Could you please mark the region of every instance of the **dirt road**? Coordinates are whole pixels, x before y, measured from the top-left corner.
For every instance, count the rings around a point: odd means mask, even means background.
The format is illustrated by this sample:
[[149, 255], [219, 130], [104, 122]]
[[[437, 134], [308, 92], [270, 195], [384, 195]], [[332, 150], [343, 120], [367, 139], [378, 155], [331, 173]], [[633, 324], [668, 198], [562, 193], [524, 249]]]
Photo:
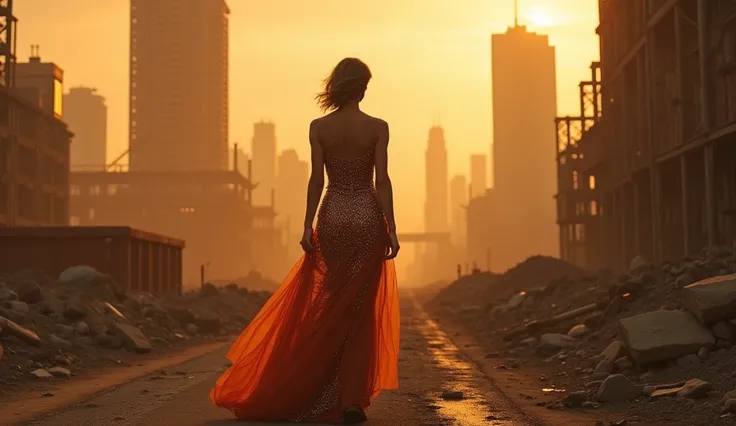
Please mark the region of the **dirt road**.
[[[433, 426], [437, 425], [468, 426], [485, 425], [508, 426], [533, 426], [542, 424], [523, 414], [485, 377], [475, 365], [467, 360], [449, 338], [427, 315], [411, 297], [402, 300], [402, 350], [400, 360], [401, 385], [399, 390], [382, 394], [368, 411], [369, 425], [382, 426]], [[209, 426], [234, 424], [230, 413], [210, 405], [207, 396], [216, 378], [225, 369], [224, 348], [203, 357], [143, 377], [66, 407], [58, 407], [44, 417], [31, 421], [18, 421], [18, 414], [4, 411], [0, 415], [0, 424], [49, 425], [129, 426], [136, 425], [150, 425]], [[442, 399], [443, 391], [462, 391], [465, 399], [454, 401]], [[54, 394], [63, 394], [65, 388], [60, 388]]]

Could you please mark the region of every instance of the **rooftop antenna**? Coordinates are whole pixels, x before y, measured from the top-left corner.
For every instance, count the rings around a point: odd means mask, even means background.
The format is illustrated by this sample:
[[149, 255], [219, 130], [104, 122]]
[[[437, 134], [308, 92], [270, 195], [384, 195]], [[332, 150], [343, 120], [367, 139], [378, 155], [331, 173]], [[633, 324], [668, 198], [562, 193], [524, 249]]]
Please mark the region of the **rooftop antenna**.
[[518, 4], [518, 0], [514, 0], [514, 26], [517, 27], [519, 26], [519, 22], [518, 17], [519, 17]]

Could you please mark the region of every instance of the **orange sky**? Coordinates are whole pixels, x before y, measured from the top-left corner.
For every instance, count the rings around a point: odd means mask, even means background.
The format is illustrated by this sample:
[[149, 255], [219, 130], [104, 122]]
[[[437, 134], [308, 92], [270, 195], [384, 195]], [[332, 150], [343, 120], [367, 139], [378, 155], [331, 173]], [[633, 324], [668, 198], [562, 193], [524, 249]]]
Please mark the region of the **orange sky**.
[[[491, 141], [490, 72], [490, 33], [501, 32], [513, 21], [513, 0], [278, 0], [228, 0], [231, 8], [231, 117], [230, 140], [249, 147], [253, 122], [262, 118], [276, 122], [279, 149], [296, 148], [302, 159], [308, 156], [306, 133], [309, 120], [320, 113], [312, 100], [323, 77], [338, 60], [346, 56], [358, 56], [371, 65], [374, 75], [363, 109], [386, 119], [392, 128], [391, 167], [396, 193], [398, 224], [406, 231], [422, 230], [424, 152], [428, 130], [437, 116], [445, 129], [450, 155], [450, 173], [467, 173], [470, 153], [488, 153]], [[42, 59], [56, 62], [65, 70], [65, 86], [86, 85], [94, 87], [109, 101], [109, 159], [127, 149], [128, 33], [129, 0], [25, 0], [14, 4], [19, 21], [19, 58], [27, 58], [30, 44], [39, 44]], [[594, 32], [597, 22], [597, 2], [568, 0], [520, 0], [521, 24], [553, 24], [537, 31], [548, 33], [557, 49], [559, 114], [577, 113], [577, 83], [588, 76], [590, 61], [598, 57], [598, 40]]]

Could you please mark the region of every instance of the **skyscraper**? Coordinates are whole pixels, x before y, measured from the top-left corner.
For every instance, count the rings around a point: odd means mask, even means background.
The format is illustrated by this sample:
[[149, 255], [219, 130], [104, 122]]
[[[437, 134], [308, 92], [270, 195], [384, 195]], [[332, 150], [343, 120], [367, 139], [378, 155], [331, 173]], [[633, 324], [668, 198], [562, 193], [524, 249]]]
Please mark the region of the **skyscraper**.
[[84, 87], [73, 87], [68, 93], [64, 95], [63, 102], [65, 106], [64, 120], [68, 125], [74, 136], [70, 149], [70, 160], [72, 168], [83, 168], [87, 170], [105, 170], [107, 151], [107, 107], [105, 103], [105, 98], [96, 93], [95, 89]]
[[130, 165], [132, 170], [219, 170], [228, 168], [228, 20], [229, 10], [224, 0], [131, 0], [130, 49]]
[[466, 227], [465, 218], [465, 209], [468, 202], [468, 186], [466, 177], [463, 175], [455, 175], [450, 182], [450, 214], [451, 232], [454, 243], [462, 248], [465, 244]]
[[512, 240], [516, 243], [492, 248], [494, 269], [504, 270], [534, 254], [557, 256], [559, 248], [554, 198], [556, 187], [555, 138], [552, 128], [556, 114], [556, 90], [555, 49], [550, 44], [547, 36], [531, 32], [517, 23], [503, 34], [493, 34], [492, 40], [493, 137], [494, 209], [495, 224], [494, 241], [498, 245]]
[[276, 181], [275, 206], [277, 218], [286, 231], [287, 248], [299, 250], [299, 246], [294, 244], [301, 236], [303, 230], [302, 225], [305, 213], [306, 201], [306, 190], [309, 177], [309, 166], [307, 162], [299, 159], [297, 152], [293, 149], [283, 150], [278, 159], [278, 173]]
[[274, 123], [262, 121], [254, 124], [251, 151], [253, 180], [258, 185], [253, 192], [253, 202], [257, 205], [269, 205], [271, 201], [271, 192], [276, 189], [277, 163], [277, 149]]
[[488, 188], [487, 177], [488, 162], [486, 155], [480, 154], [473, 154], [470, 158], [470, 165], [471, 175], [470, 190], [472, 198], [483, 196]]
[[425, 160], [426, 195], [425, 200], [425, 232], [448, 232], [448, 168], [447, 151], [445, 146], [444, 131], [440, 126], [430, 128]]

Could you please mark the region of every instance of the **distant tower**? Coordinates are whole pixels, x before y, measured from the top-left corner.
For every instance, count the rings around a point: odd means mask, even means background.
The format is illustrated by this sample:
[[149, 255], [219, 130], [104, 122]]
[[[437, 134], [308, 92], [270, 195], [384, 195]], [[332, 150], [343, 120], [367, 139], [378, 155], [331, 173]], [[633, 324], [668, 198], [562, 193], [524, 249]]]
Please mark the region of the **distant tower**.
[[130, 25], [129, 130], [130, 168], [136, 170], [182, 171], [193, 170], [227, 170], [229, 161], [228, 126], [228, 70], [229, 8], [224, 0], [130, 0]]
[[65, 107], [64, 119], [74, 135], [71, 147], [71, 168], [79, 167], [88, 170], [105, 171], [107, 151], [107, 107], [105, 103], [105, 98], [97, 94], [95, 89], [84, 87], [74, 87], [64, 96], [64, 103]]
[[488, 162], [486, 155], [480, 154], [473, 154], [470, 158], [471, 182], [470, 181], [471, 193], [471, 197], [474, 198], [483, 196], [488, 188], [487, 176]]
[[425, 232], [448, 232], [448, 162], [443, 129], [439, 126], [435, 126], [430, 129], [428, 143], [425, 160], [425, 178], [426, 186], [425, 209]]
[[[557, 114], [555, 49], [549, 43], [548, 36], [531, 32], [518, 22], [518, 9], [515, 4], [514, 26], [502, 34], [493, 34], [492, 39], [493, 164], [494, 241], [498, 246], [492, 247], [494, 270], [504, 270], [532, 255], [536, 254], [557, 256], [559, 251], [554, 195], [556, 191], [555, 135], [551, 128]], [[513, 245], [506, 244], [511, 240], [515, 241]]]
[[275, 123], [260, 121], [262, 122], [254, 123], [251, 153], [253, 164], [253, 181], [258, 184], [253, 193], [253, 203], [256, 205], [270, 205], [271, 199], [271, 191], [276, 189], [276, 182], [277, 150], [275, 130]]

